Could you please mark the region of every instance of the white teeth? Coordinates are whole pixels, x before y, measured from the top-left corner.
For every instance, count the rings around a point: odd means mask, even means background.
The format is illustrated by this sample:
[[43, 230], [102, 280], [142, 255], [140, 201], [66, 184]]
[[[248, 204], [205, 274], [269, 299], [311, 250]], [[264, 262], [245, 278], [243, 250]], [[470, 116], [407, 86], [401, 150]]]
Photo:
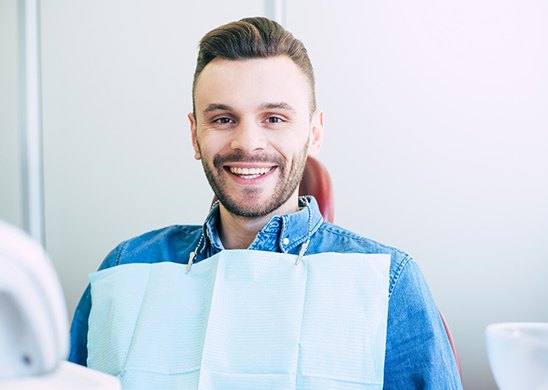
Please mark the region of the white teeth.
[[267, 173], [272, 169], [270, 168], [248, 168], [230, 167], [230, 169], [231, 173], [243, 176], [246, 176], [246, 178], [253, 179], [258, 177]]

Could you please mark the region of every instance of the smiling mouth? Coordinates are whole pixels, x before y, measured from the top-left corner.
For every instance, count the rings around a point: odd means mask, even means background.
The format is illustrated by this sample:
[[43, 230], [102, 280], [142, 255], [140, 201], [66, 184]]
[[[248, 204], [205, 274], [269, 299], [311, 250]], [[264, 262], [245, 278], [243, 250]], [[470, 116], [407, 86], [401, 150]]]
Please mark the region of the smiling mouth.
[[276, 165], [271, 167], [251, 168], [229, 167], [225, 167], [229, 172], [241, 178], [249, 180], [255, 179], [260, 177], [270, 172], [276, 168]]

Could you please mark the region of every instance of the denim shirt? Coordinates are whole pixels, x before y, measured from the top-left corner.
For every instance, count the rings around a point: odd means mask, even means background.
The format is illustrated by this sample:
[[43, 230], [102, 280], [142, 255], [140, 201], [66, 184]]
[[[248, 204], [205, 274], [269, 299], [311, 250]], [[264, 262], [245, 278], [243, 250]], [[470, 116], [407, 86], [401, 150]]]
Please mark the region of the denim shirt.
[[[302, 209], [296, 213], [274, 217], [261, 229], [248, 249], [286, 253], [298, 255], [303, 243], [311, 238], [306, 254], [314, 254], [326, 252], [375, 254], [391, 254], [390, 268], [388, 318], [383, 389], [463, 389], [454, 356], [438, 310], [419, 268], [409, 255], [394, 248], [389, 247], [363, 237], [330, 223], [324, 222], [315, 199], [308, 196], [308, 202], [300, 200]], [[121, 243], [109, 253], [99, 269], [104, 269], [122, 264], [135, 263], [153, 263], [167, 261], [186, 264], [192, 251], [197, 251], [194, 263], [208, 258], [224, 249], [216, 229], [220, 210], [215, 205], [209, 214], [203, 226], [172, 226], [150, 232]], [[88, 319], [91, 308], [90, 286], [88, 285], [76, 309], [71, 329], [71, 348], [69, 360], [82, 365], [87, 364], [87, 345]]]

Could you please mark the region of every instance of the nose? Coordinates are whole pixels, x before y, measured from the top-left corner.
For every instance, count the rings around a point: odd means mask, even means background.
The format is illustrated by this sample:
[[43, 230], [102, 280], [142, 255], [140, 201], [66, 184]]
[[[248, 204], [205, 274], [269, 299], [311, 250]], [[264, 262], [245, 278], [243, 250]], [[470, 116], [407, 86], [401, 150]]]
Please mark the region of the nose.
[[245, 153], [251, 153], [265, 149], [267, 142], [265, 131], [259, 124], [252, 120], [242, 120], [234, 130], [231, 142], [231, 148], [235, 150], [239, 150]]

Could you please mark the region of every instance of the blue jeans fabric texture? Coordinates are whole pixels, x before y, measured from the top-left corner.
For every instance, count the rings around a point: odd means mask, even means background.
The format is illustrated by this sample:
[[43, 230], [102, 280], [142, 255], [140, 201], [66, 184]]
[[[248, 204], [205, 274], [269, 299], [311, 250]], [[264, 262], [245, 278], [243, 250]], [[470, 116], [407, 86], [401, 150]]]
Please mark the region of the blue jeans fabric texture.
[[[384, 373], [384, 389], [462, 389], [460, 377], [449, 341], [436, 305], [418, 266], [409, 255], [396, 249], [365, 238], [333, 224], [324, 222], [315, 199], [309, 196], [309, 206], [293, 214], [273, 217], [256, 236], [249, 249], [293, 254], [297, 255], [310, 233], [310, 242], [306, 254], [312, 254], [328, 252], [346, 253], [391, 254], [386, 351]], [[108, 254], [99, 269], [103, 269], [129, 263], [153, 263], [167, 261], [186, 264], [190, 254], [199, 247], [194, 262], [209, 258], [223, 249], [216, 227], [219, 216], [218, 206], [214, 206], [203, 226], [182, 225], [162, 228], [123, 242]], [[87, 365], [87, 347], [88, 319], [92, 304], [89, 284], [76, 309], [71, 329], [71, 346], [69, 361], [83, 365]], [[199, 245], [201, 236], [204, 241]]]

